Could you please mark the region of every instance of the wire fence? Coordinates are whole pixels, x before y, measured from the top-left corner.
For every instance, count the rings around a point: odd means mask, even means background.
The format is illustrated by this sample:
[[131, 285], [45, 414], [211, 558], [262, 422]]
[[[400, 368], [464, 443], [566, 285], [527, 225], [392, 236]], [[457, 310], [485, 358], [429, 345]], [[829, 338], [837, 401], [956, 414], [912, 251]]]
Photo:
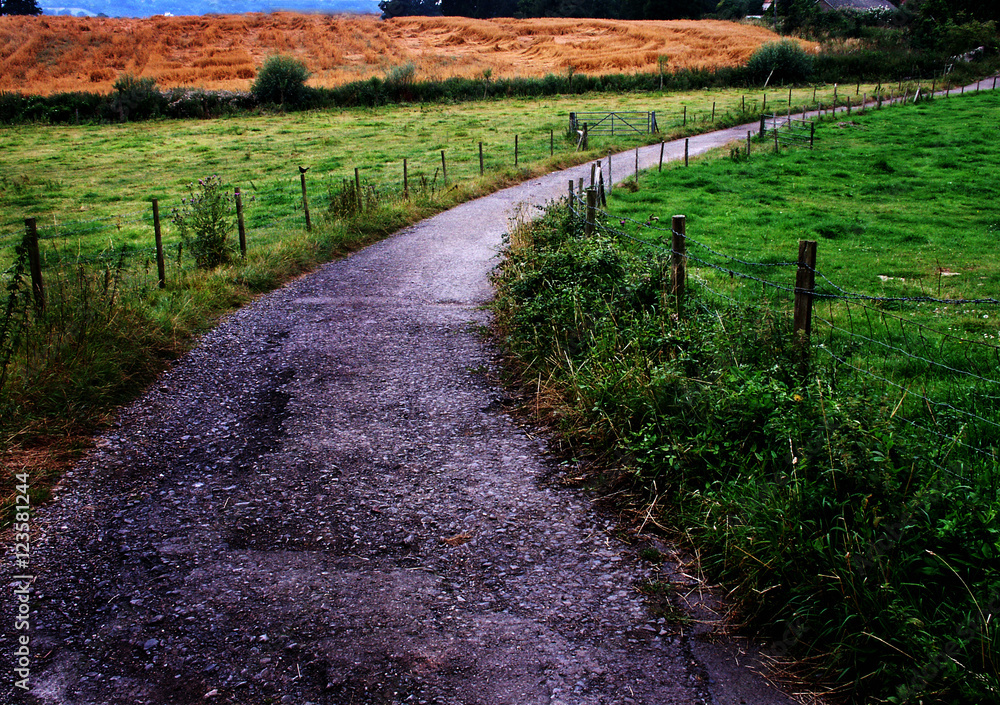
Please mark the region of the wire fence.
[[[795, 298], [806, 293], [812, 313], [807, 348], [812, 371], [825, 366], [832, 379], [851, 380], [882, 400], [888, 421], [897, 421], [939, 443], [941, 457], [927, 460], [958, 481], [972, 481], [978, 469], [988, 468], [993, 483], [1000, 441], [1000, 343], [996, 321], [1000, 313], [1000, 299], [990, 297], [970, 299], [938, 298], [930, 296], [885, 296], [849, 290], [823, 273], [820, 268], [797, 261], [752, 261], [731, 255], [671, 227], [663, 227], [656, 216], [640, 221], [607, 212], [578, 192], [568, 201], [572, 213], [591, 231], [660, 256], [683, 260], [686, 278], [693, 283], [684, 294], [699, 307], [720, 315], [727, 306], [792, 314]], [[796, 282], [796, 273], [805, 268], [816, 278], [817, 287], [805, 293]], [[968, 335], [968, 330], [982, 330], [978, 338]], [[680, 236], [683, 246], [674, 246]]]

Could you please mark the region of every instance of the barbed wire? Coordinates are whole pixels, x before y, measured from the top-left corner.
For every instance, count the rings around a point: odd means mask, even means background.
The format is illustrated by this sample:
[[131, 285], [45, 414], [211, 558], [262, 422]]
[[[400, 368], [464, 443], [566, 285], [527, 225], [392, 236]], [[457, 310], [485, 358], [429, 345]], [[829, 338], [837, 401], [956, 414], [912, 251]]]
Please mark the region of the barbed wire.
[[985, 377], [975, 373], [954, 368], [939, 362], [934, 361], [890, 344], [840, 327], [829, 320], [818, 316], [813, 316], [816, 320], [825, 324], [834, 330], [844, 333], [852, 338], [857, 338], [872, 344], [878, 345], [892, 351], [900, 353], [909, 358], [919, 360], [929, 365], [943, 369], [956, 374], [969, 376], [991, 384], [1000, 385], [1000, 381]]
[[950, 410], [994, 427], [1000, 428], [1000, 423], [980, 416], [974, 413], [960, 409], [947, 402], [939, 402], [903, 386], [898, 383], [871, 371], [856, 366], [832, 352], [826, 345], [817, 345], [813, 348], [822, 350], [839, 362], [855, 370], [894, 387], [925, 402], [925, 403]]

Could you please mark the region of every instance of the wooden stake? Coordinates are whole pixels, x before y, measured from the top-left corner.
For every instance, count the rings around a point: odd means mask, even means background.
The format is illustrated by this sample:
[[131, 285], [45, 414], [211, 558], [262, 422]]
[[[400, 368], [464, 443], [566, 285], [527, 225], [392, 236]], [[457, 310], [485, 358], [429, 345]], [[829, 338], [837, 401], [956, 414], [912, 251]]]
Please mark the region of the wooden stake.
[[[236, 187], [234, 191], [234, 195], [237, 214], [237, 218], [239, 245], [242, 259], [246, 259], [246, 253], [247, 249], [246, 238], [245, 223], [243, 211], [242, 196], [240, 188]], [[154, 210], [155, 213], [155, 205]]]
[[300, 176], [304, 211], [307, 231], [311, 231], [311, 223], [308, 203], [305, 170], [304, 172], [300, 166]]
[[484, 166], [483, 147], [483, 143], [479, 141], [479, 157], [480, 175], [483, 176], [484, 174]]
[[661, 141], [661, 146], [659, 158], [659, 164], [658, 171], [662, 172], [663, 159], [664, 157], [665, 141]]
[[684, 155], [685, 167], [689, 166], [689, 138], [685, 138], [685, 146]]
[[355, 191], [356, 195], [357, 207], [359, 213], [363, 210], [363, 201], [360, 183], [359, 168], [355, 167], [354, 171], [355, 179]]
[[684, 215], [674, 215], [672, 219], [672, 242], [671, 265], [671, 293], [675, 298], [678, 315], [680, 315], [685, 291], [686, 271], [686, 249], [685, 228], [686, 219]]
[[793, 326], [796, 344], [802, 346], [804, 356], [808, 356], [808, 345], [811, 332], [811, 320], [813, 293], [815, 286], [816, 248], [817, 243], [813, 241], [799, 241], [798, 267], [796, 275]]
[[41, 270], [36, 222], [36, 218], [25, 218], [25, 225], [26, 230], [23, 244], [28, 254], [29, 268], [36, 310], [40, 313], [45, 310], [45, 296]]
[[639, 149], [637, 146], [635, 149], [635, 184], [638, 185], [639, 181]]
[[[152, 204], [154, 227], [154, 234], [157, 264], [158, 282], [158, 286], [161, 290], [166, 287], [165, 274], [165, 264], [162, 241], [161, 227], [158, 206], [158, 199], [153, 198]], [[237, 188], [237, 204], [239, 204], [238, 195], [239, 192]]]
[[515, 167], [517, 167], [519, 163], [519, 135], [515, 134], [515, 148], [514, 152], [515, 160]]
[[408, 160], [404, 156], [403, 167], [403, 177], [404, 195], [404, 199], [409, 200], [408, 177]]
[[587, 194], [586, 198], [587, 206], [587, 213], [585, 227], [585, 235], [589, 237], [594, 234], [596, 214], [597, 191], [593, 186], [587, 190]]
[[445, 155], [445, 151], [441, 150], [442, 174], [443, 182], [444, 186], [447, 186], [447, 180], [448, 182], [447, 176]]

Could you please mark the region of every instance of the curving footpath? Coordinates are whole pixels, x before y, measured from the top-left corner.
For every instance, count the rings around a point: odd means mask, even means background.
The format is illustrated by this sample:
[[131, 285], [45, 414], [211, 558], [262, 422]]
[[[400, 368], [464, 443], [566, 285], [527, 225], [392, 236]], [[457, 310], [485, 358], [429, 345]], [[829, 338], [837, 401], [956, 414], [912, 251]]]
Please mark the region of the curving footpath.
[[[754, 649], [712, 632], [712, 627], [670, 616], [689, 599], [696, 618], [720, 607], [699, 593], [676, 560], [650, 565], [621, 540], [614, 521], [594, 510], [586, 494], [556, 486], [557, 465], [546, 444], [514, 423], [488, 373], [496, 363], [479, 330], [487, 318], [479, 308], [491, 295], [487, 278], [514, 209], [564, 196], [569, 178], [590, 178], [587, 164], [526, 183], [443, 213], [284, 287], [232, 315], [138, 400], [57, 487], [57, 499], [32, 519], [30, 631], [14, 630], [19, 570], [7, 558], [0, 663], [13, 664], [18, 636], [30, 634], [27, 693], [10, 676], [0, 689], [0, 702], [71, 704], [212, 703], [569, 705], [791, 703], [754, 671]], [[690, 138], [692, 156], [745, 137], [750, 125]], [[634, 589], [641, 579], [673, 582], [672, 596], [650, 602]], [[641, 167], [656, 165], [660, 145], [640, 149]], [[666, 145], [665, 160], [683, 158], [683, 140]]]

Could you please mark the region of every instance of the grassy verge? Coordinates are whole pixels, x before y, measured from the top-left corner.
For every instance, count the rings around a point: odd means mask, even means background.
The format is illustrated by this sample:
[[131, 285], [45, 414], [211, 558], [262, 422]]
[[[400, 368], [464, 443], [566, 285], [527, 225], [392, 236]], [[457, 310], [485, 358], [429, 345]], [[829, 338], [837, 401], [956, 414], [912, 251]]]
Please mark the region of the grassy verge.
[[[637, 517], [649, 517], [700, 548], [706, 570], [728, 584], [747, 624], [774, 642], [772, 651], [827, 686], [831, 694], [852, 702], [991, 702], [997, 700], [1000, 593], [1000, 472], [996, 460], [998, 377], [996, 304], [945, 303], [998, 297], [1000, 291], [992, 259], [993, 229], [1000, 215], [990, 174], [996, 170], [988, 129], [1000, 111], [997, 97], [984, 95], [884, 111], [820, 126], [817, 149], [718, 158], [641, 177], [639, 188], [618, 191], [595, 236], [584, 237], [581, 219], [557, 207], [535, 226], [515, 229], [497, 278], [496, 327], [541, 417], [561, 430], [580, 454], [602, 452], [605, 486], [631, 489]], [[789, 301], [795, 270], [773, 265], [795, 260], [796, 240], [813, 237], [820, 241], [820, 292], [861, 292], [873, 298], [824, 299], [806, 371], [792, 332]], [[689, 295], [680, 303], [671, 294], [669, 251], [657, 229], [673, 213], [687, 213], [687, 233], [712, 250], [690, 244]]]

